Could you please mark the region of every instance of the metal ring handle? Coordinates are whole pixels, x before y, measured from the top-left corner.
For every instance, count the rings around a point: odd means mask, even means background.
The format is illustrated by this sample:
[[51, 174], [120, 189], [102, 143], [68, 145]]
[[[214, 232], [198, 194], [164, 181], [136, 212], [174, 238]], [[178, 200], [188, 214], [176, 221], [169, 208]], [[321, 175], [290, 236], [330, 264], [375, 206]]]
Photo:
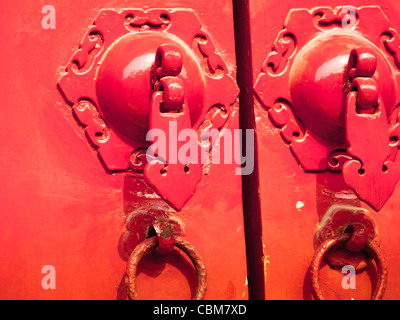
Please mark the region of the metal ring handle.
[[[344, 243], [351, 239], [351, 234], [343, 234], [336, 237], [327, 240], [320, 245], [316, 251], [313, 258], [310, 266], [311, 282], [311, 287], [313, 295], [316, 300], [325, 300], [322, 293], [320, 286], [319, 279], [319, 272], [324, 255], [332, 248], [339, 244]], [[371, 253], [376, 263], [378, 270], [378, 284], [374, 291], [371, 300], [382, 300], [386, 288], [387, 282], [387, 268], [386, 263], [380, 252], [379, 248], [372, 242], [368, 242], [364, 248], [370, 253]]]
[[[125, 282], [128, 296], [130, 300], [141, 300], [136, 285], [136, 276], [138, 264], [142, 258], [156, 247], [158, 242], [156, 236], [147, 239], [140, 243], [133, 251], [130, 257], [127, 265]], [[193, 300], [203, 300], [207, 287], [207, 277], [204, 264], [201, 258], [197, 253], [192, 245], [181, 237], [177, 236], [175, 239], [173, 244], [187, 254], [195, 267], [197, 279], [197, 284]]]

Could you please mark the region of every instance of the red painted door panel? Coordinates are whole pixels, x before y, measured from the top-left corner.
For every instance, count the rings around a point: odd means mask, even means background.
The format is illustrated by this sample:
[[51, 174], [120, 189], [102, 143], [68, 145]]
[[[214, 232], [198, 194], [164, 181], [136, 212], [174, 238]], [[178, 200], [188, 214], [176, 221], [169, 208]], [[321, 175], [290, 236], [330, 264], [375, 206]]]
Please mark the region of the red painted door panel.
[[[385, 148], [389, 148], [389, 138], [397, 153], [396, 138], [389, 137], [390, 114], [395, 113], [398, 99], [397, 80], [399, 66], [396, 60], [397, 47], [390, 45], [396, 41], [395, 30], [399, 30], [399, 10], [393, 1], [353, 1], [344, 10], [342, 1], [265, 1], [251, 0], [249, 4], [253, 70], [255, 125], [257, 135], [260, 193], [260, 214], [262, 225], [263, 268], [266, 299], [312, 299], [312, 280], [320, 285], [320, 295], [327, 299], [370, 299], [373, 291], [388, 285], [382, 299], [399, 299], [399, 262], [396, 245], [400, 239], [395, 227], [400, 223], [398, 215], [400, 187], [391, 187], [391, 179], [397, 181], [396, 168], [384, 182], [379, 178], [354, 188], [350, 180], [367, 174], [369, 163], [379, 158], [393, 159], [378, 149], [378, 135], [385, 134]], [[356, 74], [360, 82], [369, 80], [377, 88], [381, 98], [371, 106], [379, 109], [371, 112], [374, 116], [354, 112], [354, 118], [376, 119], [385, 106], [388, 118], [381, 127], [376, 120], [374, 125], [352, 122], [349, 98], [340, 101], [343, 92], [358, 97], [357, 109], [366, 88], [343, 90], [354, 78], [346, 78], [346, 69], [352, 62], [349, 58], [354, 47], [369, 53], [378, 64], [364, 68], [369, 72]], [[355, 253], [340, 246], [324, 255], [319, 272], [312, 276], [309, 269], [313, 258], [318, 250], [325, 252], [319, 245], [324, 240], [337, 236], [342, 232], [355, 235], [355, 240], [371, 254]], [[353, 156], [365, 165], [351, 179], [344, 168]], [[346, 269], [342, 272], [342, 266], [351, 266], [358, 272], [351, 280]], [[372, 249], [368, 249], [367, 241], [374, 243], [378, 258], [373, 259]], [[342, 145], [345, 140], [344, 148], [339, 152], [328, 154], [338, 145]], [[356, 62], [359, 69], [366, 60], [360, 55]], [[380, 283], [385, 277], [384, 261], [387, 267], [387, 284]], [[377, 171], [388, 172], [382, 161]], [[360, 224], [365, 237], [356, 233]], [[353, 152], [361, 145], [363, 154]], [[379, 275], [379, 266], [383, 266], [383, 272]], [[327, 257], [329, 265], [324, 262]]]
[[[79, 47], [89, 27], [102, 9], [137, 9], [145, 15], [147, 9], [158, 8], [174, 9], [196, 13], [202, 28], [190, 31], [192, 36], [204, 33], [209, 37], [208, 47], [202, 51], [223, 60], [219, 76], [232, 78], [233, 89], [236, 69], [232, 5], [230, 1], [220, 0], [209, 3], [194, 1], [177, 1], [167, 4], [163, 1], [107, 1], [87, 2], [53, 1], [56, 15], [55, 29], [44, 29], [41, 22], [48, 12], [40, 12], [45, 5], [27, 0], [17, 5], [11, 1], [2, 2], [0, 11], [1, 49], [0, 95], [2, 103], [0, 122], [1, 151], [0, 162], [1, 178], [0, 243], [0, 299], [127, 299], [124, 276], [130, 252], [147, 236], [151, 236], [151, 223], [146, 222], [150, 214], [166, 217], [178, 226], [180, 236], [190, 243], [203, 260], [207, 275], [207, 288], [205, 299], [247, 299], [246, 263], [240, 175], [235, 174], [236, 164], [215, 164], [203, 168], [203, 174], [194, 194], [180, 211], [174, 210], [143, 180], [143, 175], [131, 170], [109, 170], [108, 163], [118, 158], [120, 154], [109, 152], [107, 160], [91, 139], [91, 127], [82, 120], [79, 107], [70, 103], [68, 94], [59, 83], [72, 56], [94, 43], [88, 55], [98, 49], [93, 36]], [[184, 253], [176, 249], [167, 255], [151, 253], [140, 262], [136, 280], [139, 295], [144, 299], [189, 299], [195, 294], [196, 276], [192, 263]], [[229, 130], [238, 129], [238, 103], [235, 98], [230, 104], [231, 111], [224, 127]], [[54, 289], [44, 289], [50, 281], [47, 265], [54, 266]], [[175, 10], [169, 10], [172, 25], [177, 20]], [[209, 84], [209, 96], [218, 89]], [[181, 22], [189, 25], [195, 21], [183, 18]], [[143, 31], [153, 24], [145, 22]], [[92, 122], [103, 124], [91, 116]], [[214, 101], [219, 105], [226, 101]]]
[[[268, 0], [198, 2], [193, 0], [166, 1], [99, 1], [91, 3], [55, 1], [49, 6], [25, 0], [17, 6], [9, 0], [0, 4], [0, 95], [2, 103], [0, 122], [1, 153], [0, 216], [0, 299], [181, 299], [200, 298], [209, 299], [370, 299], [373, 292], [378, 298], [398, 299], [400, 273], [396, 248], [400, 187], [396, 185], [400, 176], [398, 150], [400, 58], [399, 54], [400, 10], [390, 1], [355, 0], [347, 5], [335, 0], [280, 1]], [[215, 162], [198, 165], [199, 156], [175, 164], [172, 149], [188, 146], [170, 131], [172, 122], [177, 130], [194, 129], [196, 152], [208, 147], [212, 157], [218, 148], [221, 164]], [[236, 145], [234, 132], [238, 129], [255, 129], [254, 170], [250, 175], [239, 176]], [[148, 140], [158, 134], [150, 129], [161, 129], [167, 136], [167, 150]], [[200, 129], [215, 129], [219, 139], [215, 145], [206, 144]], [[153, 158], [146, 158], [146, 152], [153, 151]]]

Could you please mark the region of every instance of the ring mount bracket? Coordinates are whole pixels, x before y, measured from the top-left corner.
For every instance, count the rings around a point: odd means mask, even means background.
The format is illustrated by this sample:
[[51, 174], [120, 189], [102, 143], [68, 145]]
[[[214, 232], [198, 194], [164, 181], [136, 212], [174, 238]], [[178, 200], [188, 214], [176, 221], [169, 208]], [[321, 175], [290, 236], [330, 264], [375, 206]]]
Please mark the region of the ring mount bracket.
[[363, 250], [367, 243], [372, 242], [378, 249], [380, 246], [380, 239], [375, 220], [370, 212], [365, 209], [348, 205], [333, 205], [324, 215], [317, 229], [315, 238], [317, 246], [330, 239], [346, 234], [350, 236], [349, 240], [342, 246], [338, 246], [333, 250], [326, 254], [325, 258], [331, 268], [337, 269], [348, 265], [352, 265], [358, 273], [364, 271], [367, 266], [369, 258]]

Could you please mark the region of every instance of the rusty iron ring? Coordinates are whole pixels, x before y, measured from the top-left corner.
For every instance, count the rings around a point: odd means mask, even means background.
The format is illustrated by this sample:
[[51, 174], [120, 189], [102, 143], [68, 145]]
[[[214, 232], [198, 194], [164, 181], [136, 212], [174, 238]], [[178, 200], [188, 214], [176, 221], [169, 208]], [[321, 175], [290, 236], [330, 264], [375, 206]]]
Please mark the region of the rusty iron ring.
[[[140, 261], [145, 255], [149, 253], [157, 247], [158, 241], [156, 235], [145, 240], [136, 246], [129, 258], [126, 270], [125, 284], [128, 296], [130, 300], [141, 300], [136, 285], [136, 278], [137, 268]], [[203, 300], [207, 287], [207, 277], [204, 264], [201, 258], [190, 243], [181, 237], [177, 236], [174, 240], [173, 244], [187, 254], [195, 267], [197, 279], [197, 284], [193, 300]]]
[[[318, 248], [315, 253], [310, 266], [311, 282], [311, 287], [313, 295], [316, 300], [325, 300], [322, 293], [320, 286], [319, 277], [319, 272], [324, 255], [332, 248], [338, 245], [346, 242], [350, 239], [352, 235], [346, 233], [333, 238], [327, 240], [322, 243]], [[373, 293], [371, 300], [382, 300], [386, 288], [387, 282], [387, 268], [386, 263], [377, 245], [373, 242], [369, 242], [365, 245], [364, 249], [368, 251], [373, 257], [376, 263], [378, 270], [378, 284]]]

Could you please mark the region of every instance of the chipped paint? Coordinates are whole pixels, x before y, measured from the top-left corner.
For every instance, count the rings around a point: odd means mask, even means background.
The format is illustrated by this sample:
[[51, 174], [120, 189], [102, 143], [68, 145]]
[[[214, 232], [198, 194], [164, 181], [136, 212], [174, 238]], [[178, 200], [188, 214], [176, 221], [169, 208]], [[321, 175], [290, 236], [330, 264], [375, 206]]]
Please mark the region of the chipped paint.
[[246, 299], [245, 298], [248, 292], [248, 287], [247, 289], [248, 285], [248, 278], [246, 274], [245, 281], [245, 285], [244, 283], [246, 290], [243, 291], [242, 295], [242, 299]]
[[296, 205], [296, 209], [299, 211], [301, 211], [301, 210], [304, 206], [305, 205], [303, 201], [297, 201]]
[[270, 255], [265, 253], [265, 245], [263, 242], [263, 263], [264, 277], [264, 281], [266, 284], [267, 280], [267, 276], [268, 270], [267, 266], [270, 262]]

